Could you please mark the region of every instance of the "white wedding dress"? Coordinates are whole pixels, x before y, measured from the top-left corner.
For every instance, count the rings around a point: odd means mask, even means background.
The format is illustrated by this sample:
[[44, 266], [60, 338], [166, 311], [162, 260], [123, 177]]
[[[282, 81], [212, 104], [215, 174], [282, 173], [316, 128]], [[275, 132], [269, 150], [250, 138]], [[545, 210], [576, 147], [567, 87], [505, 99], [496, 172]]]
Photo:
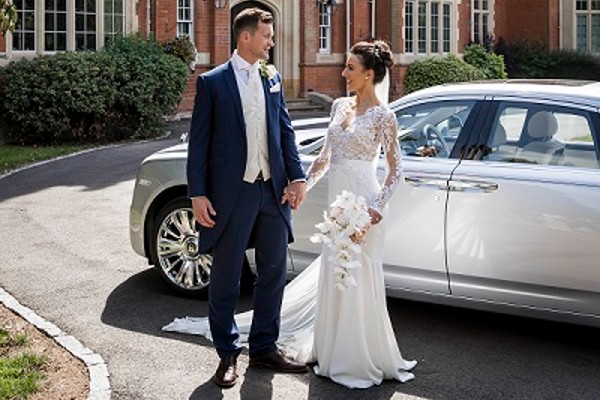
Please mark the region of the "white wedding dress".
[[[350, 388], [367, 388], [381, 383], [383, 379], [395, 379], [405, 382], [414, 378], [410, 370], [416, 365], [416, 361], [406, 361], [401, 355], [387, 310], [383, 271], [383, 248], [387, 209], [386, 205], [401, 177], [401, 157], [397, 139], [395, 115], [384, 106], [372, 107], [346, 126], [348, 112], [353, 103], [352, 98], [341, 98], [334, 102], [325, 145], [308, 172], [309, 190], [325, 173], [329, 171], [329, 203], [344, 190], [365, 197], [369, 206], [378, 210], [384, 215], [382, 222], [371, 227], [362, 246], [362, 251], [355, 259], [360, 260], [361, 267], [350, 270], [357, 284], [342, 291], [335, 287], [334, 267], [329, 260], [331, 249], [324, 245], [322, 255], [286, 286], [282, 305], [281, 326], [278, 344], [290, 356], [298, 360], [317, 363], [314, 368], [315, 373]], [[209, 319], [188, 317], [175, 320], [162, 330], [202, 335], [210, 339]], [[252, 319], [252, 310], [235, 316], [242, 345], [246, 345]], [[388, 164], [388, 173], [382, 185], [376, 179], [376, 165], [382, 147]]]

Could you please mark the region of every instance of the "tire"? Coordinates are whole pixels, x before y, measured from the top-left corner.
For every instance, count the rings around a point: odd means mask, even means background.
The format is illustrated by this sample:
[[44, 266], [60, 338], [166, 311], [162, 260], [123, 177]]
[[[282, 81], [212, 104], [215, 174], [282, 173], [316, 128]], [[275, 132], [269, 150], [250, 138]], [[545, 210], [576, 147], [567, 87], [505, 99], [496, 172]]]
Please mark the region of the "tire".
[[195, 221], [190, 200], [186, 198], [178, 198], [166, 204], [157, 214], [152, 225], [150, 241], [150, 258], [156, 270], [169, 287], [180, 294], [193, 297], [206, 297], [210, 280], [210, 270], [212, 266], [212, 254], [198, 254], [198, 238], [202, 227]]
[[[150, 259], [156, 270], [166, 284], [173, 290], [185, 296], [206, 298], [210, 281], [210, 274], [212, 266], [212, 257], [210, 253], [200, 255], [197, 251], [198, 245], [197, 241], [202, 228], [194, 219], [192, 206], [189, 199], [181, 197], [173, 200], [166, 204], [157, 214], [153, 221], [150, 235]], [[255, 277], [250, 268], [246, 258], [242, 270], [241, 288], [242, 292], [251, 292], [253, 289]]]

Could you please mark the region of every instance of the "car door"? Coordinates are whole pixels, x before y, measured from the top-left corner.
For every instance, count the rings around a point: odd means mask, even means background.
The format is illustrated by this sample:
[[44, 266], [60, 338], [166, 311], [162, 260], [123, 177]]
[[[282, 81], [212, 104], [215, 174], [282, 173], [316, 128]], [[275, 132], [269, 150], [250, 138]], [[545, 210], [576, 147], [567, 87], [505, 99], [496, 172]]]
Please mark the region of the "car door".
[[[480, 105], [477, 98], [472, 97], [462, 99], [437, 97], [410, 104], [406, 104], [395, 110], [399, 129], [399, 140], [402, 151], [403, 174], [401, 182], [389, 202], [389, 214], [387, 224], [384, 264], [386, 284], [391, 291], [400, 290], [422, 293], [449, 294], [448, 276], [445, 259], [444, 226], [448, 179], [458, 163], [458, 146], [466, 140], [476, 123]], [[380, 177], [385, 176], [385, 164], [382, 159], [379, 168]]]
[[599, 113], [595, 108], [551, 101], [507, 97], [496, 98], [482, 138], [485, 150], [475, 159], [462, 161], [452, 175], [448, 204], [447, 233], [448, 268], [453, 295], [509, 305], [587, 315], [599, 315], [600, 293], [600, 224]]

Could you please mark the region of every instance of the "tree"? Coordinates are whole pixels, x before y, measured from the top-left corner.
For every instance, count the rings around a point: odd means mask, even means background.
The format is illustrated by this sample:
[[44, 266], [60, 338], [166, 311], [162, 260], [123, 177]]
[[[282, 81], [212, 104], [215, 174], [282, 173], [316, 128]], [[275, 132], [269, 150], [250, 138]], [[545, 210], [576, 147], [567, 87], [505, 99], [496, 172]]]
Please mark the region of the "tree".
[[15, 25], [17, 18], [17, 11], [14, 5], [11, 0], [0, 0], [0, 31], [3, 35], [8, 31], [14, 31]]

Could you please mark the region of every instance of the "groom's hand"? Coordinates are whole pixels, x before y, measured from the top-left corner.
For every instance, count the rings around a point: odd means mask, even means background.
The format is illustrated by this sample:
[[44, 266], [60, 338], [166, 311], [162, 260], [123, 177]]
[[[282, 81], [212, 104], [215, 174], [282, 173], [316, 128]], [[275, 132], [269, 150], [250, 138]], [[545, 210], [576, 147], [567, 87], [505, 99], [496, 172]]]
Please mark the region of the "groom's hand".
[[216, 216], [216, 212], [213, 207], [209, 199], [205, 196], [201, 196], [192, 198], [192, 205], [194, 213], [195, 218], [200, 224], [202, 226], [206, 228], [211, 228], [215, 226], [215, 222], [211, 217]]
[[281, 201], [282, 204], [288, 202], [293, 210], [295, 210], [302, 204], [306, 197], [306, 191], [307, 185], [305, 181], [296, 181], [289, 184], [284, 190], [284, 194]]

